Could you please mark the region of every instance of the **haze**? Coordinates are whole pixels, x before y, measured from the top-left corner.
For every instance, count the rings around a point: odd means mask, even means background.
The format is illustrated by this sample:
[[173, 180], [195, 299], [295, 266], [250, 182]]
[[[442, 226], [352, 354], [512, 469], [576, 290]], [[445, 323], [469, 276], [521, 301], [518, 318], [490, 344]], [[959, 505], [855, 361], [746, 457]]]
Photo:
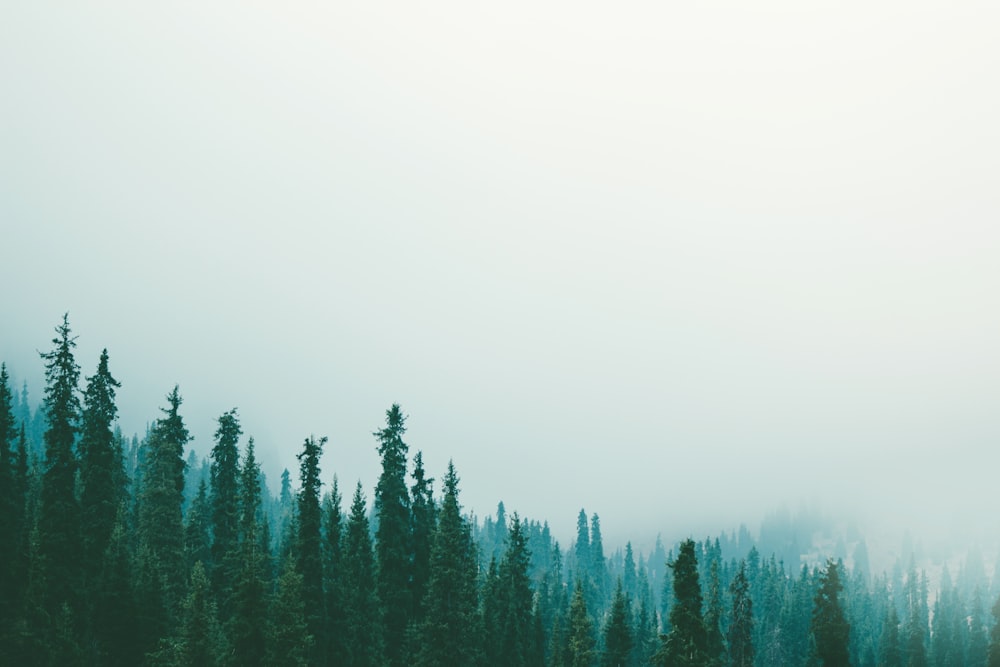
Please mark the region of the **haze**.
[[0, 359], [41, 398], [41, 351], [68, 310], [84, 374], [93, 373], [101, 347], [109, 348], [124, 431], [142, 433], [177, 382], [198, 451], [208, 453], [216, 417], [236, 405], [274, 486], [309, 434], [329, 435], [323, 477], [373, 487], [379, 464], [372, 437], [392, 401], [410, 414], [408, 443], [437, 478], [454, 458], [466, 508], [484, 516], [502, 499], [509, 510], [548, 521], [566, 546], [580, 506], [600, 514], [608, 543], [649, 540], [658, 533], [707, 535], [803, 499], [924, 531], [960, 527], [995, 535], [994, 478], [999, 462], [1000, 227], [999, 8], [991, 2], [685, 2], [681, 3], [321, 3], [317, 2], [7, 3], [0, 19], [0, 285]]

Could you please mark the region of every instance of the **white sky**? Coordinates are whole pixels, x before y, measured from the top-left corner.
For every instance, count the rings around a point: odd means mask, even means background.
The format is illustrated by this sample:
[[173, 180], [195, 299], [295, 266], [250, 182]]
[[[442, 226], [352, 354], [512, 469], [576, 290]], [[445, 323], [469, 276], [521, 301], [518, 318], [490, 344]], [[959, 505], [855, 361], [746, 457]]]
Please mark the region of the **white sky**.
[[141, 431], [176, 381], [201, 452], [210, 448], [214, 417], [236, 405], [274, 483], [310, 433], [330, 436], [323, 477], [372, 487], [379, 467], [372, 432], [393, 400], [411, 415], [409, 440], [438, 478], [452, 456], [463, 479], [463, 503], [483, 516], [503, 498], [509, 510], [548, 520], [565, 543], [580, 507], [600, 513], [606, 539], [648, 542], [658, 531], [712, 533], [804, 496], [839, 506], [861, 503], [888, 517], [915, 508], [926, 525], [983, 507], [983, 527], [996, 530], [993, 474], [1000, 463], [1000, 261], [1000, 6], [992, 2], [664, 2], [648, 3], [106, 2], [14, 2], [0, 8], [0, 356], [39, 398], [43, 351], [62, 312], [69, 310], [85, 374], [92, 373], [101, 347], [108, 346], [126, 431]]

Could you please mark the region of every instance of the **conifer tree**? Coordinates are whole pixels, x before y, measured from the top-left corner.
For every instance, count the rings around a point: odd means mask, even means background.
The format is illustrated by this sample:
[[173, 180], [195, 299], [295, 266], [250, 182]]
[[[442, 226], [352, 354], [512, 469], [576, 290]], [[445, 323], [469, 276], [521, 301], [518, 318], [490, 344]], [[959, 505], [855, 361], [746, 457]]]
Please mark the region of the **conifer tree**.
[[382, 604], [386, 657], [394, 667], [404, 665], [403, 646], [411, 609], [412, 539], [410, 524], [410, 499], [405, 481], [407, 462], [407, 446], [401, 438], [405, 432], [405, 417], [398, 404], [393, 404], [386, 413], [386, 427], [374, 433], [379, 442], [377, 449], [382, 461], [382, 469], [375, 491], [375, 511], [378, 521], [376, 536], [377, 580], [379, 598]]
[[[601, 663], [603, 667], [622, 667], [629, 664], [633, 643], [633, 638], [630, 629], [630, 622], [629, 599], [624, 591], [622, 578], [619, 580], [605, 628], [604, 638], [604, 652]], [[627, 553], [631, 554], [630, 544]]]
[[344, 522], [341, 507], [342, 500], [337, 477], [334, 476], [331, 491], [324, 501], [324, 532], [325, 536], [324, 553], [324, 569], [327, 618], [327, 641], [326, 654], [328, 664], [342, 664], [345, 655], [344, 636], [345, 630], [344, 623], [345, 619], [343, 583], [343, 544]]
[[313, 638], [311, 661], [318, 662], [318, 655], [325, 647], [325, 623], [321, 529], [322, 517], [320, 503], [321, 482], [319, 460], [327, 438], [323, 437], [317, 441], [313, 436], [305, 440], [303, 450], [298, 455], [300, 466], [300, 488], [298, 500], [296, 555], [297, 570], [302, 576], [302, 594], [309, 633]]
[[885, 667], [902, 667], [903, 663], [899, 629], [899, 617], [894, 603], [890, 600], [880, 640], [879, 655], [879, 664]]
[[968, 663], [970, 667], [984, 667], [988, 659], [988, 640], [983, 610], [982, 592], [978, 584], [974, 589], [969, 618], [969, 632]]
[[265, 664], [269, 667], [305, 667], [311, 664], [310, 657], [313, 653], [314, 638], [309, 632], [303, 592], [303, 577], [296, 567], [294, 559], [287, 559], [284, 569], [276, 584], [276, 591], [270, 605], [269, 630], [266, 640], [267, 648]]
[[478, 653], [475, 644], [474, 629], [476, 625], [477, 603], [476, 572], [477, 558], [469, 526], [462, 517], [458, 496], [458, 478], [453, 463], [449, 462], [448, 469], [444, 479], [444, 493], [430, 556], [428, 591], [425, 601], [425, 617], [422, 625], [418, 664], [428, 667], [470, 667], [477, 664]]
[[532, 631], [533, 597], [528, 571], [530, 560], [530, 552], [519, 516], [515, 511], [508, 536], [508, 547], [498, 568], [498, 581], [497, 630], [499, 634], [497, 645], [499, 662], [510, 667], [522, 667], [530, 664], [533, 655], [537, 652]]
[[595, 643], [593, 632], [593, 625], [590, 619], [586, 604], [582, 582], [578, 579], [574, 590], [574, 594], [570, 604], [569, 619], [569, 667], [591, 667], [594, 661]]
[[657, 664], [673, 666], [704, 665], [708, 663], [707, 650], [707, 636], [702, 617], [702, 597], [699, 581], [694, 540], [688, 539], [681, 543], [677, 558], [668, 564], [673, 574], [673, 604], [669, 612], [670, 630], [664, 638], [662, 645], [654, 659]]
[[238, 556], [240, 476], [238, 440], [242, 433], [236, 407], [218, 417], [218, 427], [214, 434], [215, 442], [210, 454], [211, 520], [211, 533], [212, 537], [210, 566], [211, 579], [222, 616], [227, 618], [230, 614], [230, 587], [236, 576]]
[[44, 408], [48, 426], [44, 433], [45, 459], [37, 521], [37, 547], [33, 562], [36, 567], [34, 577], [41, 592], [41, 603], [52, 619], [63, 617], [63, 606], [68, 605], [68, 623], [72, 624], [79, 598], [82, 572], [80, 514], [75, 488], [78, 463], [74, 450], [80, 415], [78, 384], [80, 371], [73, 354], [76, 338], [71, 336], [68, 315], [64, 315], [62, 324], [57, 327], [52, 351], [40, 354], [45, 363], [45, 386]]
[[988, 667], [1000, 667], [1000, 597], [998, 597], [991, 610], [995, 622], [990, 632], [990, 641], [988, 651]]
[[375, 566], [365, 501], [360, 481], [358, 482], [353, 498], [344, 539], [344, 551], [342, 562], [344, 566], [343, 581], [345, 619], [344, 623], [345, 659], [343, 664], [352, 667], [373, 667], [382, 665], [384, 658], [383, 632], [375, 579]]
[[433, 497], [433, 478], [427, 478], [423, 465], [421, 452], [417, 451], [413, 461], [413, 477], [414, 483], [410, 490], [412, 501], [412, 548], [413, 554], [411, 588], [412, 592], [411, 599], [412, 603], [411, 620], [418, 627], [422, 622], [425, 596], [430, 574], [430, 561], [432, 542], [436, 521], [436, 510]]
[[839, 565], [832, 560], [828, 560], [826, 568], [820, 576], [819, 587], [814, 599], [814, 607], [811, 627], [815, 642], [817, 656], [824, 667], [846, 667], [850, 664], [848, 647], [850, 627], [839, 601], [839, 593], [843, 588], [840, 578]]
[[167, 397], [168, 407], [161, 410], [165, 414], [156, 421], [149, 434], [140, 466], [141, 481], [139, 494], [136, 526], [138, 547], [136, 563], [137, 610], [145, 637], [152, 642], [164, 636], [177, 615], [182, 598], [185, 576], [184, 531], [181, 511], [184, 485], [184, 465], [183, 450], [190, 437], [179, 410], [182, 400], [176, 385]]
[[725, 662], [725, 645], [721, 627], [723, 614], [721, 584], [719, 572], [719, 562], [717, 558], [712, 558], [709, 568], [709, 575], [707, 605], [705, 612], [704, 621], [707, 637], [707, 654], [710, 665], [721, 667]]
[[125, 497], [123, 464], [112, 427], [117, 415], [114, 392], [121, 385], [111, 374], [108, 367], [108, 354], [105, 348], [101, 354], [96, 374], [88, 378], [88, 384], [84, 394], [84, 406], [82, 418], [82, 430], [79, 448], [81, 455], [81, 506], [84, 559], [91, 580], [97, 576], [115, 524], [119, 507]]
[[252, 437], [247, 442], [246, 453], [240, 479], [239, 555], [236, 578], [232, 594], [232, 601], [234, 612], [229, 631], [232, 645], [232, 662], [243, 667], [255, 667], [262, 664], [267, 652], [266, 638], [267, 634], [266, 620], [268, 615], [266, 587], [269, 556], [264, 529], [266, 525], [259, 517], [261, 505], [260, 467], [255, 458], [254, 441]]
[[16, 479], [15, 463], [12, 448], [16, 434], [12, 395], [9, 385], [9, 379], [5, 364], [0, 364], [0, 662], [4, 661], [5, 634], [13, 621], [16, 607], [17, 574], [16, 565], [18, 561], [19, 533], [18, 517], [24, 504], [23, 496], [19, 497]]
[[730, 590], [733, 600], [732, 613], [728, 636], [730, 661], [733, 667], [752, 667], [754, 663], [754, 652], [753, 641], [754, 627], [752, 603], [750, 595], [750, 588], [746, 572], [746, 561], [741, 559], [737, 572], [730, 585]]
[[205, 479], [200, 479], [198, 486], [198, 490], [188, 509], [185, 519], [184, 537], [185, 543], [185, 561], [188, 569], [192, 569], [196, 563], [202, 563], [203, 567], [211, 561], [211, 540], [210, 513], [208, 489]]
[[124, 500], [119, 507], [106, 550], [102, 557], [101, 573], [98, 582], [98, 588], [94, 602], [94, 630], [98, 645], [98, 658], [101, 664], [111, 667], [126, 667], [138, 664], [141, 660], [143, 647], [138, 643], [139, 635], [136, 625], [136, 607], [132, 581], [132, 555], [129, 544], [130, 538], [127, 521], [129, 514], [128, 505]]
[[180, 665], [195, 665], [209, 667], [221, 664], [224, 651], [216, 607], [211, 594], [211, 586], [201, 562], [195, 564], [191, 577], [190, 590], [183, 604], [182, 615], [182, 630], [180, 645]]

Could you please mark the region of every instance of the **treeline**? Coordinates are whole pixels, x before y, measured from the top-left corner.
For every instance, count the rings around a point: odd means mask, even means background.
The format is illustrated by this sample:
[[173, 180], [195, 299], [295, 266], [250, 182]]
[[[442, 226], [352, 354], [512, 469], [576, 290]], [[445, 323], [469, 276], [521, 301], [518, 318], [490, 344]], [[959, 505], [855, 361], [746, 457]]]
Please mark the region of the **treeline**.
[[345, 499], [334, 475], [325, 494], [319, 462], [326, 439], [306, 438], [299, 454], [299, 489], [293, 490], [286, 470], [277, 497], [271, 496], [235, 409], [220, 415], [211, 453], [203, 466], [185, 451], [189, 438], [176, 386], [144, 438], [125, 439], [115, 427], [117, 388], [105, 349], [93, 375], [83, 378], [74, 356], [75, 340], [64, 316], [45, 360], [44, 406], [32, 417], [25, 392], [16, 400], [4, 365], [0, 373], [0, 665], [502, 665], [507, 666], [762, 665], [1000, 665], [1000, 604], [980, 561], [970, 557], [953, 582], [946, 567], [933, 595], [925, 572], [898, 564], [891, 573], [871, 574], [861, 541], [848, 568], [841, 559], [800, 568], [796, 551], [773, 549], [766, 558], [748, 533], [683, 543], [667, 552], [660, 543], [647, 558], [627, 547], [606, 555], [599, 517], [580, 511], [574, 543], [564, 550], [551, 536], [548, 524], [508, 515], [501, 502], [495, 516], [478, 520], [462, 512], [458, 473], [450, 463], [437, 492], [418, 451], [411, 457], [405, 441], [405, 415], [394, 404], [374, 438], [383, 467], [370, 504], [359, 482]]

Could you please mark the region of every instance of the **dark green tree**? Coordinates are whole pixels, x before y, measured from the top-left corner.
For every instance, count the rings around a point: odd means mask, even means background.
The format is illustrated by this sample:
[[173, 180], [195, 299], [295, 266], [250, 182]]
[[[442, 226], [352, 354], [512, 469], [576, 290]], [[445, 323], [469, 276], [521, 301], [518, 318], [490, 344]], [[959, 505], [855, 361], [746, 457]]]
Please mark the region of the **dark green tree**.
[[681, 543], [677, 558], [668, 564], [673, 576], [673, 604], [669, 613], [670, 630], [665, 636], [661, 647], [654, 658], [656, 664], [671, 666], [704, 665], [708, 664], [707, 647], [707, 635], [702, 617], [702, 599], [694, 540], [688, 539]]
[[469, 526], [462, 516], [459, 502], [458, 477], [453, 465], [450, 461], [444, 480], [444, 493], [430, 556], [428, 591], [425, 601], [425, 616], [422, 624], [418, 664], [429, 667], [470, 667], [478, 662], [479, 654], [476, 647], [474, 630], [477, 624], [477, 557]]
[[819, 587], [815, 596], [811, 627], [816, 647], [816, 654], [824, 667], [845, 667], [849, 665], [849, 646], [850, 626], [839, 601], [839, 594], [843, 587], [841, 582], [839, 565], [831, 559], [827, 561], [826, 567], [819, 579]]
[[499, 634], [497, 645], [499, 663], [512, 667], [521, 667], [531, 664], [533, 656], [538, 652], [533, 631], [533, 594], [528, 571], [530, 560], [530, 552], [519, 516], [515, 511], [508, 535], [508, 545], [498, 569], [497, 578], [497, 607], [496, 630]]
[[411, 507], [412, 523], [411, 528], [413, 557], [411, 587], [412, 593], [411, 598], [412, 604], [411, 621], [418, 629], [423, 620], [424, 600], [430, 576], [430, 561], [433, 535], [436, 522], [436, 509], [433, 497], [433, 479], [427, 477], [423, 465], [421, 452], [417, 451], [413, 461], [413, 477], [414, 483], [410, 490], [412, 500]]
[[231, 583], [235, 580], [238, 560], [240, 478], [239, 473], [239, 455], [238, 442], [242, 432], [236, 408], [234, 408], [218, 417], [218, 426], [214, 435], [215, 443], [210, 453], [211, 519], [211, 531], [212, 537], [210, 569], [213, 587], [223, 617], [229, 617], [231, 610], [230, 599]]
[[754, 656], [753, 635], [754, 631], [753, 608], [746, 571], [746, 560], [741, 560], [735, 576], [730, 585], [730, 590], [732, 597], [732, 612], [728, 635], [730, 664], [734, 667], [754, 667]]
[[379, 598], [382, 604], [386, 656], [393, 667], [404, 665], [403, 647], [412, 603], [412, 545], [410, 500], [405, 481], [407, 462], [407, 447], [402, 438], [405, 431], [405, 417], [398, 404], [393, 404], [386, 413], [386, 427], [374, 433], [379, 443], [377, 448], [382, 460], [382, 469], [375, 491], [375, 513], [377, 517], [376, 550], [378, 572], [377, 581]]
[[296, 567], [302, 578], [302, 594], [309, 633], [313, 638], [311, 661], [318, 662], [318, 654], [323, 651], [325, 644], [325, 618], [323, 584], [322, 540], [321, 533], [322, 516], [320, 503], [321, 483], [319, 460], [327, 438], [323, 437], [317, 441], [313, 436], [304, 441], [303, 451], [297, 455], [300, 463], [300, 488], [298, 499], [296, 555], [297, 559]]
[[260, 468], [255, 458], [254, 441], [252, 437], [247, 442], [246, 453], [240, 479], [239, 555], [236, 578], [232, 593], [233, 615], [229, 628], [232, 647], [232, 662], [243, 667], [255, 667], [262, 664], [267, 653], [267, 624], [268, 610], [266, 590], [269, 564], [269, 549], [266, 539], [265, 523], [260, 516], [261, 508], [261, 493]]
[[182, 616], [182, 630], [180, 645], [181, 665], [194, 665], [208, 667], [221, 664], [224, 650], [216, 606], [212, 598], [210, 583], [201, 562], [195, 564], [192, 572], [189, 592], [183, 603]]
[[265, 664], [269, 667], [305, 667], [311, 664], [310, 657], [313, 653], [314, 638], [309, 632], [303, 590], [303, 577], [296, 568], [294, 559], [287, 559], [284, 569], [276, 584], [276, 591], [270, 606], [269, 630], [266, 638], [267, 648]]
[[203, 567], [211, 561], [211, 539], [210, 512], [207, 482], [201, 478], [198, 487], [198, 491], [188, 509], [185, 519], [184, 537], [185, 543], [185, 558], [188, 569], [192, 569], [196, 563], [202, 563]]
[[981, 589], [977, 584], [974, 589], [969, 618], [969, 630], [968, 663], [969, 667], [984, 667], [988, 659], [988, 644]]
[[879, 664], [885, 667], [903, 667], [903, 658], [902, 647], [900, 642], [899, 619], [895, 604], [890, 599], [886, 616], [883, 626], [879, 647]]
[[[617, 587], [605, 627], [604, 638], [604, 651], [601, 663], [603, 667], [622, 667], [630, 664], [630, 659], [633, 643], [633, 639], [630, 627], [630, 600], [624, 591], [622, 579], [619, 579]], [[630, 544], [627, 553], [631, 554]]]
[[[90, 377], [84, 395], [84, 407], [82, 417], [82, 431], [79, 446], [81, 457], [80, 479], [81, 483], [81, 514], [84, 551], [83, 555], [87, 570], [86, 574], [92, 580], [99, 574], [104, 554], [114, 528], [119, 507], [125, 498], [123, 463], [112, 426], [117, 416], [114, 391], [121, 385], [111, 374], [108, 367], [108, 354], [105, 348], [101, 354], [96, 374]], [[92, 591], [96, 583], [92, 581], [89, 587]]]
[[718, 559], [712, 559], [709, 568], [709, 573], [707, 607], [705, 611], [704, 621], [707, 637], [707, 653], [710, 665], [721, 667], [726, 661], [726, 649], [722, 632], [723, 612], [722, 594]]
[[593, 631], [593, 625], [587, 609], [582, 583], [578, 578], [570, 605], [569, 616], [569, 667], [591, 667], [594, 661], [595, 653], [595, 641]]
[[[36, 548], [33, 563], [35, 570], [33, 577], [41, 592], [40, 602], [52, 619], [63, 617], [72, 625], [79, 601], [83, 562], [79, 504], [76, 495], [76, 480], [78, 462], [74, 449], [80, 417], [78, 386], [80, 371], [73, 354], [76, 338], [71, 336], [68, 315], [64, 315], [62, 324], [57, 327], [52, 351], [40, 354], [45, 363], [45, 386], [44, 409], [49, 427], [44, 432], [45, 458], [37, 520]], [[68, 614], [63, 613], [63, 606], [68, 605]]]
[[324, 500], [324, 567], [327, 621], [327, 664], [342, 664], [345, 659], [345, 619], [343, 581], [343, 545], [344, 523], [341, 507], [342, 500], [337, 477], [334, 476], [331, 491]]
[[371, 667], [383, 665], [384, 659], [383, 631], [376, 587], [374, 559], [364, 496], [359, 481], [354, 494], [344, 539], [343, 572], [344, 609], [346, 617], [344, 623], [345, 658], [343, 664], [352, 667]]
[[9, 378], [5, 364], [0, 364], [0, 662], [4, 662], [5, 628], [9, 628], [15, 614], [18, 585], [16, 565], [19, 559], [20, 525], [18, 518], [23, 510], [24, 500], [17, 487], [14, 453], [12, 449], [16, 435], [12, 393], [9, 386]]
[[994, 625], [990, 632], [990, 641], [988, 649], [988, 667], [1000, 667], [1000, 597], [998, 597], [992, 608], [991, 612], [994, 618]]

